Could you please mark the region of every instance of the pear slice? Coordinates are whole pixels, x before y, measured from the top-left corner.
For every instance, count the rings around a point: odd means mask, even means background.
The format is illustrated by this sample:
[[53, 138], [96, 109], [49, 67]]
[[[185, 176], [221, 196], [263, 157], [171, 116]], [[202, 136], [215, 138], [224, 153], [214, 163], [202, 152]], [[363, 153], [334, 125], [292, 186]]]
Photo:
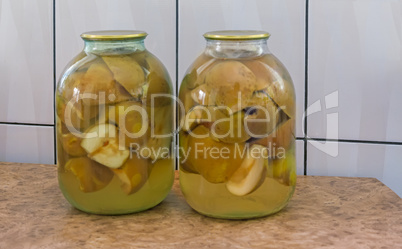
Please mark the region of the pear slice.
[[189, 131], [196, 127], [198, 124], [205, 123], [213, 123], [218, 120], [224, 119], [229, 117], [230, 110], [227, 110], [229, 109], [224, 107], [210, 106], [205, 106], [199, 105], [194, 107], [187, 113], [185, 117], [182, 121], [182, 129], [185, 131]]
[[178, 107], [182, 109], [178, 109], [182, 112], [182, 110], [184, 106], [184, 111], [187, 112], [196, 104], [193, 99], [191, 95], [191, 91], [190, 91], [186, 88], [182, 86], [179, 92], [179, 98], [183, 106], [179, 105]]
[[158, 58], [151, 54], [147, 54], [143, 60], [145, 65], [146, 79], [146, 84], [142, 85], [143, 91], [143, 103], [150, 107], [162, 106], [171, 104], [173, 99], [171, 97], [172, 93], [171, 82], [168, 72], [164, 66]]
[[170, 85], [166, 78], [162, 77], [156, 72], [150, 72], [147, 77], [147, 84], [143, 86], [143, 92], [144, 96], [143, 101], [147, 106], [155, 107], [159, 106], [170, 105], [172, 102], [172, 97], [171, 99], [172, 91]]
[[185, 157], [189, 154], [188, 146], [188, 142], [190, 135], [182, 131], [180, 131], [179, 134], [179, 159], [178, 157], [179, 167], [181, 171], [192, 173], [198, 173], [194, 166], [190, 164], [188, 158]]
[[294, 144], [295, 138], [294, 133], [295, 121], [294, 119], [290, 119], [280, 124], [279, 124], [278, 128], [274, 131], [268, 136], [251, 142], [254, 144], [258, 144], [271, 149], [270, 152], [271, 153], [270, 157], [276, 157], [280, 156], [283, 151], [288, 150]]
[[63, 91], [60, 93], [64, 100], [67, 102], [73, 99], [77, 102], [81, 100], [85, 105], [93, 105], [113, 103], [131, 99], [132, 97], [121, 85], [114, 80], [112, 72], [108, 68], [106, 64], [99, 58], [96, 59], [85, 64], [76, 71], [65, 77], [63, 77], [61, 83]]
[[254, 74], [256, 77], [256, 91], [262, 90], [266, 88], [271, 84], [273, 77], [271, 70], [272, 70], [268, 65], [263, 62], [259, 60], [251, 59], [253, 60], [242, 61], [242, 63], [246, 65]]
[[153, 160], [158, 160], [167, 157], [170, 153], [171, 142], [173, 137], [173, 127], [174, 119], [173, 121], [174, 110], [173, 105], [167, 105], [162, 107], [158, 107], [146, 108], [149, 116], [149, 127], [148, 127], [150, 135], [145, 141], [144, 146], [142, 150], [144, 157], [149, 157]]
[[122, 183], [121, 187], [124, 192], [128, 195], [132, 194], [136, 192], [144, 185], [147, 180], [148, 176], [148, 163], [146, 159], [140, 158], [134, 155], [133, 157], [127, 160], [121, 168], [116, 169], [112, 169], [112, 170]]
[[266, 137], [270, 134], [282, 123], [288, 120], [288, 116], [279, 108], [277, 106], [268, 95], [267, 93], [263, 92], [254, 92], [253, 97], [249, 100], [248, 107], [246, 112], [245, 123], [246, 129], [250, 136], [256, 138], [262, 138]]
[[82, 101], [74, 102], [76, 101], [71, 101], [65, 102], [58, 94], [56, 97], [56, 111], [57, 115], [63, 123], [69, 130], [76, 131], [83, 131], [89, 127], [93, 123], [94, 119], [98, 116], [98, 106], [92, 106], [83, 104]]
[[191, 67], [192, 68], [187, 71], [185, 76], [182, 81], [182, 85], [186, 87], [188, 89], [193, 89], [205, 83], [205, 77], [210, 68], [214, 67], [213, 66], [217, 61], [217, 59], [210, 56], [204, 53], [197, 58], [191, 66]]
[[68, 133], [66, 134], [62, 134], [61, 136], [61, 140], [62, 146], [65, 152], [72, 156], [77, 156], [75, 157], [84, 156], [88, 153], [81, 147], [81, 145], [80, 144], [82, 139], [76, 135], [72, 133]]
[[[118, 83], [114, 80], [113, 75], [106, 65], [101, 61], [98, 62], [91, 65], [81, 79], [77, 80], [74, 87], [81, 93], [93, 94], [95, 96], [87, 97], [82, 97], [82, 99], [85, 104], [94, 105], [120, 102], [132, 98], [130, 94]], [[100, 98], [103, 93], [105, 97], [104, 99]]]
[[213, 66], [207, 74], [205, 79], [206, 91], [209, 95], [213, 92], [217, 94], [213, 100], [217, 106], [227, 106], [234, 112], [241, 110], [247, 106], [248, 100], [252, 97], [253, 93], [256, 89], [256, 78], [253, 72], [242, 63], [237, 61], [224, 61]]
[[223, 183], [227, 181], [240, 166], [245, 155], [245, 143], [233, 144], [227, 144], [214, 140], [210, 135], [210, 130], [203, 125], [199, 125], [189, 134], [187, 144], [184, 153], [188, 154], [187, 160], [185, 161], [187, 165], [191, 166], [194, 172], [200, 173], [204, 179], [211, 183]]
[[182, 85], [188, 89], [192, 89], [202, 84], [199, 84], [199, 81], [197, 81], [197, 72], [196, 68], [193, 68], [192, 71], [187, 73], [184, 77], [181, 84]]
[[191, 97], [195, 103], [199, 103], [198, 104], [207, 106], [210, 105], [215, 105], [215, 100], [217, 96], [217, 92], [216, 91], [212, 91], [207, 85], [203, 84], [192, 90], [191, 91]]
[[115, 80], [119, 83], [134, 97], [139, 97], [142, 93], [142, 87], [145, 83], [145, 77], [144, 72], [141, 66], [131, 57], [127, 55], [121, 55], [117, 56], [103, 56], [102, 59], [107, 65], [110, 70], [113, 74]]
[[295, 90], [292, 84], [284, 80], [277, 80], [272, 82], [272, 84], [268, 87], [265, 90], [272, 99], [290, 118], [294, 118], [295, 116], [295, 108], [296, 110], [295, 101]]
[[129, 156], [129, 150], [126, 149], [122, 150], [119, 149], [119, 145], [116, 138], [107, 142], [94, 153], [89, 154], [88, 156], [92, 159], [110, 168], [117, 168], [121, 166], [126, 160]]
[[211, 126], [211, 136], [216, 139], [225, 143], [242, 143], [248, 140], [250, 136], [245, 128], [245, 115], [243, 111], [239, 111], [230, 116], [230, 117], [218, 120]]
[[285, 157], [279, 158], [272, 160], [272, 163], [269, 168], [272, 173], [271, 172], [273, 178], [277, 180], [281, 183], [287, 186], [294, 186], [296, 182], [296, 168], [295, 170], [296, 161], [294, 153], [295, 153], [294, 149], [291, 149], [286, 152]]
[[67, 126], [62, 122], [60, 118], [56, 115], [56, 128], [57, 132], [60, 136], [64, 134], [66, 134], [70, 132]]
[[88, 153], [88, 157], [97, 162], [106, 166], [110, 168], [118, 168], [122, 166], [129, 156], [130, 152], [125, 147], [119, 148], [117, 129], [114, 125], [108, 124], [99, 124], [89, 129], [86, 133], [84, 138], [81, 143], [81, 147]]
[[80, 81], [85, 74], [87, 70], [83, 71], [79, 70], [81, 71], [77, 71], [73, 72], [65, 77], [63, 76], [60, 81], [60, 88], [61, 88], [57, 93], [56, 97], [57, 96], [63, 99], [69, 100], [73, 98], [76, 99], [79, 97], [76, 95], [80, 93], [78, 92], [77, 91], [77, 87], [80, 83]]
[[149, 157], [150, 158], [154, 161], [161, 159], [167, 158], [170, 154], [170, 151], [171, 137], [167, 138], [162, 138], [150, 137], [146, 145], [142, 151], [142, 155], [147, 158]]
[[129, 147], [133, 144], [138, 144], [136, 145], [142, 146], [146, 138], [149, 137], [150, 129], [148, 129], [148, 114], [144, 106], [140, 102], [136, 101], [127, 101], [125, 102], [120, 102], [113, 106], [109, 107], [109, 121], [117, 125], [118, 125], [120, 133], [120, 139], [124, 137], [124, 142], [127, 147]]
[[234, 195], [239, 196], [244, 196], [254, 191], [258, 186], [262, 184], [263, 179], [265, 179], [266, 171], [266, 167], [264, 167], [264, 161], [267, 160], [267, 150], [263, 146], [257, 145], [253, 145], [247, 152], [246, 158], [242, 162], [239, 168], [235, 171], [226, 184], [228, 191]]
[[86, 157], [80, 157], [78, 158], [73, 158], [67, 161], [65, 167], [66, 171], [72, 172], [76, 176], [80, 183], [80, 190], [87, 193], [90, 192], [94, 192], [99, 190], [105, 187], [109, 184], [113, 177], [113, 173], [110, 169]]
[[263, 91], [266, 91], [275, 103], [291, 118], [295, 118], [295, 112], [296, 108], [295, 103], [295, 90], [290, 76], [284, 65], [272, 54], [268, 54], [260, 59], [263, 63], [267, 65], [272, 77], [271, 78], [271, 84]]

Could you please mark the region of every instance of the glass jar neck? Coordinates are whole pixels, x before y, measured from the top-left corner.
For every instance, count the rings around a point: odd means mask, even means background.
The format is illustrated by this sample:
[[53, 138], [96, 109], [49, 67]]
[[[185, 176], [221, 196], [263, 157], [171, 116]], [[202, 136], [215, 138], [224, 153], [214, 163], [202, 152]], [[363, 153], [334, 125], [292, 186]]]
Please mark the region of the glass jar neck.
[[247, 40], [217, 40], [207, 39], [207, 43], [205, 52], [209, 55], [213, 57], [220, 58], [244, 58], [257, 57], [270, 52], [267, 45], [267, 39]]
[[144, 43], [144, 39], [128, 39], [126, 40], [85, 40], [84, 51], [87, 53], [99, 54], [103, 55], [110, 54], [126, 54], [136, 52], [140, 52], [146, 50]]

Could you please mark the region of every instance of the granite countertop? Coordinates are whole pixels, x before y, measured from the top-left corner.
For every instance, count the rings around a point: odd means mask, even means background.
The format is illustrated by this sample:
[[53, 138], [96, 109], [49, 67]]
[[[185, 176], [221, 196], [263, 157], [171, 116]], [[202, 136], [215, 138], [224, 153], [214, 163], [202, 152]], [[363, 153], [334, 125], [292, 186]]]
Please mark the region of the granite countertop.
[[148, 248], [335, 248], [393, 248], [402, 247], [402, 199], [375, 178], [353, 178], [306, 176], [299, 176], [295, 195], [286, 208], [277, 214], [263, 218], [248, 220], [238, 220], [234, 221], [209, 218], [198, 214], [187, 205], [180, 191], [177, 175], [173, 189], [165, 200], [153, 209], [141, 213], [118, 216], [103, 216], [86, 214], [73, 208], [63, 197], [58, 187], [56, 165], [0, 163], [0, 248]]

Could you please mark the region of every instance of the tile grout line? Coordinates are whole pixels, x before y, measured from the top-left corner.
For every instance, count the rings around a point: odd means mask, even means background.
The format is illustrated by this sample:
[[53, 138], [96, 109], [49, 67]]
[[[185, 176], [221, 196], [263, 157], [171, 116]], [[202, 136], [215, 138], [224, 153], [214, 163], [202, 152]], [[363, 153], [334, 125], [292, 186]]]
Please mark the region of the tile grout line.
[[[296, 137], [295, 139], [299, 141], [306, 141], [304, 140], [311, 141], [331, 142], [350, 143], [373, 144], [382, 145], [380, 144], [387, 145], [402, 145], [402, 142], [394, 141], [369, 140], [365, 140], [345, 139], [337, 139], [323, 138], [311, 137], [307, 138], [303, 137]], [[48, 127], [55, 127], [55, 125], [53, 124], [30, 123], [9, 122], [0, 122], [0, 125], [17, 126], [27, 126]]]
[[[55, 106], [55, 101], [56, 83], [56, 24], [55, 20], [56, 12], [55, 10], [56, 0], [53, 0], [53, 108], [57, 108]], [[54, 119], [54, 126], [53, 124], [54, 130], [53, 134], [54, 138], [54, 164], [57, 164], [57, 152], [56, 145], [57, 147], [56, 140], [56, 116], [55, 112], [56, 110], [53, 111]]]
[[322, 138], [310, 137], [306, 138], [302, 137], [296, 137], [295, 139], [298, 141], [306, 141], [304, 140], [311, 141], [329, 142], [348, 143], [366, 144], [383, 145], [402, 145], [402, 140], [401, 142], [395, 141], [390, 141], [370, 140], [365, 140], [345, 139], [338, 139]]
[[[179, 93], [177, 92], [179, 91], [178, 84], [179, 80], [178, 69], [179, 49], [179, 0], [176, 0], [176, 13], [175, 18], [176, 18], [175, 22], [176, 26], [176, 38], [175, 44], [176, 48], [176, 64], [175, 73], [176, 77], [175, 84], [175, 93], [177, 97]], [[176, 106], [176, 127], [174, 128], [178, 128], [179, 123], [178, 110]], [[175, 144], [176, 148], [173, 149], [175, 149], [179, 147], [179, 143], [178, 134], [179, 133], [175, 134], [176, 141]], [[178, 170], [179, 165], [178, 164], [178, 159], [176, 154], [175, 166], [175, 170]]]
[[176, 66], [175, 71], [176, 77], [175, 84], [176, 91], [176, 95], [178, 95], [178, 63], [179, 43], [179, 32], [178, 28], [179, 22], [179, 13], [178, 15], [179, 7], [179, 0], [176, 0], [176, 19], [175, 23], [176, 27], [176, 35], [175, 33], [176, 38], [175, 47], [176, 45], [175, 51], [176, 49]]
[[362, 140], [344, 139], [337, 139], [319, 138], [307, 138], [308, 141], [319, 141], [328, 142], [353, 143], [370, 144], [374, 144], [381, 145], [379, 144], [388, 145], [402, 145], [402, 142], [383, 141], [367, 140]]
[[56, 125], [52, 124], [48, 124], [34, 123], [28, 123], [12, 122], [0, 122], [0, 125], [8, 125], [25, 126], [31, 126], [48, 127], [53, 127]]
[[[309, 12], [309, 0], [306, 0], [305, 13], [305, 65], [305, 93], [304, 97], [305, 101], [304, 108], [304, 114], [306, 114], [308, 106], [308, 28], [309, 22], [308, 24]], [[307, 140], [308, 142], [307, 135], [307, 117], [305, 116], [303, 122], [304, 120], [304, 171], [304, 175], [307, 175]]]

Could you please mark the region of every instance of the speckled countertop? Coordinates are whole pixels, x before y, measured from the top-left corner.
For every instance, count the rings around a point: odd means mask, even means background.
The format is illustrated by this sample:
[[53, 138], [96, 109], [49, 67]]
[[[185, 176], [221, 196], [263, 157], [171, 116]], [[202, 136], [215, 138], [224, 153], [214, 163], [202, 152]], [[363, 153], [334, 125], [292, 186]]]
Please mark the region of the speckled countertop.
[[150, 210], [137, 214], [118, 216], [102, 216], [86, 214], [75, 209], [65, 200], [58, 188], [55, 165], [18, 164], [14, 163], [0, 163], [0, 248], [158, 248], [335, 248], [402, 248], [402, 199], [376, 179], [368, 178], [349, 178], [304, 176], [298, 177], [298, 184], [294, 197], [284, 210], [274, 215], [259, 219], [234, 221], [209, 218], [198, 214], [187, 205], [181, 193], [176, 179], [173, 190], [161, 204]]

